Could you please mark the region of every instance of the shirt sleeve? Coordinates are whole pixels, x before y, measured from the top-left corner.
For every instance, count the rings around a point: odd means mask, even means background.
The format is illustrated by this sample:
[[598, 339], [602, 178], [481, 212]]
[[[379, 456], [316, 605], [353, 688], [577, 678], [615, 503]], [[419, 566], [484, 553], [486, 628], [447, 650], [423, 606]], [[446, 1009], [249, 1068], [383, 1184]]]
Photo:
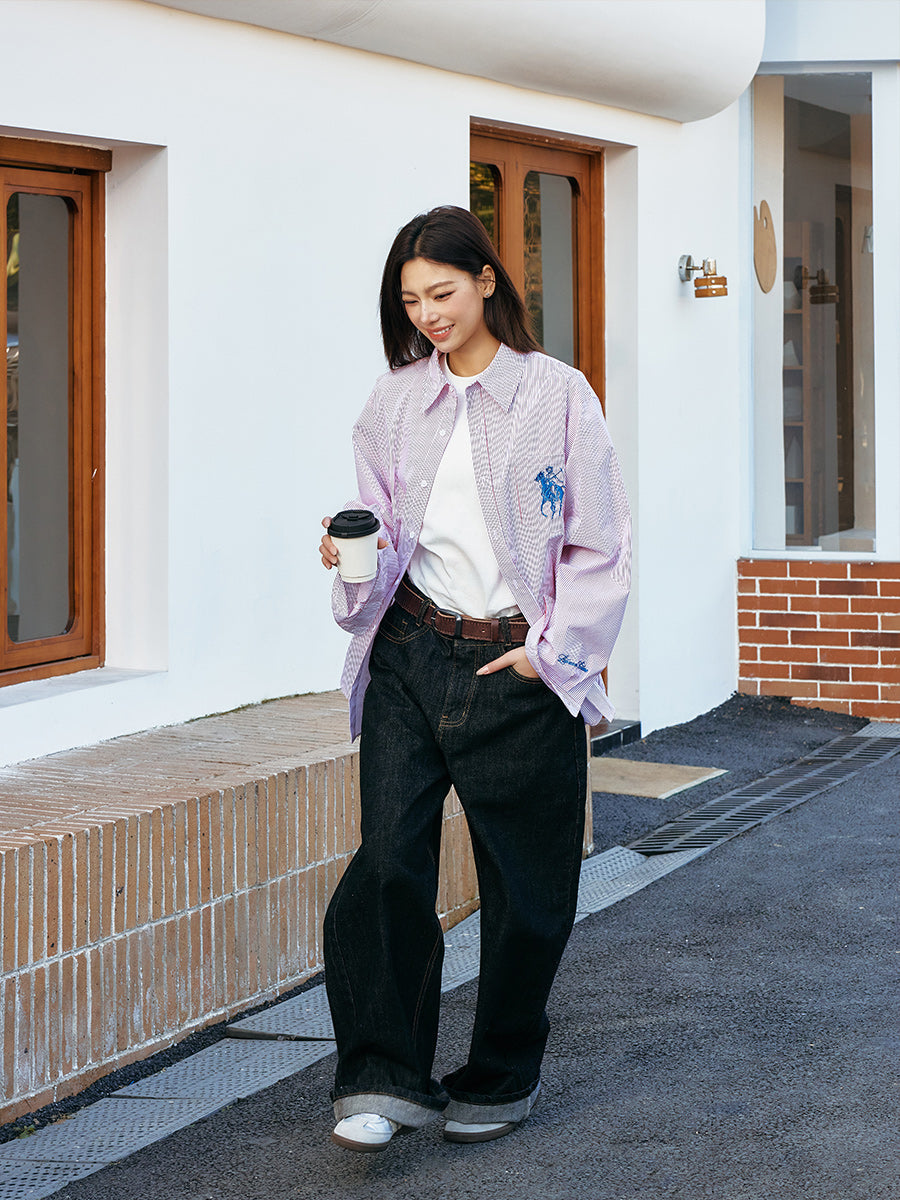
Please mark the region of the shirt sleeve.
[[389, 546], [378, 551], [378, 569], [375, 579], [362, 583], [346, 583], [337, 572], [332, 591], [332, 609], [337, 624], [352, 635], [364, 632], [379, 618], [387, 596], [393, 594], [399, 580], [400, 567], [396, 546], [396, 533], [390, 484], [390, 439], [383, 408], [378, 401], [378, 390], [376, 386], [353, 429], [353, 444], [357, 475], [358, 495], [346, 507], [371, 509], [382, 522], [378, 537], [387, 539]]
[[629, 508], [620, 470], [598, 399], [581, 376], [578, 388], [570, 398], [566, 442], [565, 488], [563, 500], [564, 537], [552, 584], [544, 598], [544, 617], [532, 625], [525, 648], [532, 665], [564, 701], [573, 715], [580, 713], [589, 725], [611, 717], [614, 711], [607, 698], [602, 677], [620, 629], [631, 583], [631, 528]]

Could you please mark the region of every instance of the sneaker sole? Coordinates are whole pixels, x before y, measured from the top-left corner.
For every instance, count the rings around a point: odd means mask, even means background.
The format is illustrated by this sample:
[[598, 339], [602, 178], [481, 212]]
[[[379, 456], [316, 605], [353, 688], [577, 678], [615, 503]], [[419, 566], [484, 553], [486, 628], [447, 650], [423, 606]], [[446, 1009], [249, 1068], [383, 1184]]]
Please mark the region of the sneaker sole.
[[443, 1135], [444, 1139], [450, 1142], [462, 1144], [480, 1143], [494, 1140], [507, 1135], [517, 1128], [521, 1122], [508, 1122], [493, 1130], [470, 1133], [444, 1130]]
[[332, 1132], [331, 1137], [332, 1142], [344, 1148], [357, 1152], [368, 1153], [377, 1152], [381, 1152], [387, 1149], [392, 1139], [390, 1138], [383, 1142], [375, 1143], [367, 1143], [347, 1138]]

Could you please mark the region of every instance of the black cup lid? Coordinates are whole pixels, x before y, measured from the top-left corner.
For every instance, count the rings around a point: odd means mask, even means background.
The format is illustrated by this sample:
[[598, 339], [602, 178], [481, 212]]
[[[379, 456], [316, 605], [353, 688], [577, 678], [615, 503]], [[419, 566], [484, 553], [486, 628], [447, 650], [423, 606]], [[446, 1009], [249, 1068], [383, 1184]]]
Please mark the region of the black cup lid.
[[343, 510], [332, 517], [328, 532], [333, 538], [353, 538], [366, 536], [375, 532], [380, 529], [380, 521], [370, 510]]

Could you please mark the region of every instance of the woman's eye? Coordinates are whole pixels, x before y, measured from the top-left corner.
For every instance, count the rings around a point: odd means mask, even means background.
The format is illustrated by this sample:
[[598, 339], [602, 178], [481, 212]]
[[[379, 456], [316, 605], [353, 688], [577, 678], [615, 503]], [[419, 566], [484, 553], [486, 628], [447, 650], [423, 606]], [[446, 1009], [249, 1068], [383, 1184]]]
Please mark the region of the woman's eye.
[[449, 298], [453, 293], [443, 293], [436, 296], [436, 300], [444, 300]]

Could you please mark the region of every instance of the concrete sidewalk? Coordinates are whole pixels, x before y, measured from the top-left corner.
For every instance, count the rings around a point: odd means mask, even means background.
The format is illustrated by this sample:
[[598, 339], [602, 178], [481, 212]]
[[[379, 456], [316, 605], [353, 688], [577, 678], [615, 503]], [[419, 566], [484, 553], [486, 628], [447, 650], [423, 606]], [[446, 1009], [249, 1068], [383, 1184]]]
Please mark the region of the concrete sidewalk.
[[[173, 1200], [268, 1200], [275, 1197], [448, 1198], [624, 1200], [633, 1196], [746, 1200], [896, 1200], [896, 1027], [896, 950], [889, 943], [900, 755], [874, 764], [796, 809], [726, 843], [581, 923], [575, 929], [554, 992], [542, 1101], [529, 1122], [507, 1139], [477, 1147], [444, 1144], [438, 1125], [401, 1138], [382, 1156], [353, 1155], [329, 1144], [331, 1057], [56, 1193], [63, 1200], [127, 1200], [148, 1195]], [[753, 744], [761, 725], [750, 718], [729, 728], [715, 714], [627, 748], [636, 757], [682, 762], [693, 731], [707, 765], [725, 765], [731, 773], [686, 794], [681, 811], [731, 787], [752, 764], [779, 765], [802, 743], [819, 744], [842, 727], [808, 726], [791, 710], [766, 726], [765, 745]], [[470, 982], [445, 995], [437, 1070], [450, 1070], [469, 1032], [476, 985]], [[597, 829], [602, 849], [635, 817], [621, 796], [609, 812], [610, 837]]]

